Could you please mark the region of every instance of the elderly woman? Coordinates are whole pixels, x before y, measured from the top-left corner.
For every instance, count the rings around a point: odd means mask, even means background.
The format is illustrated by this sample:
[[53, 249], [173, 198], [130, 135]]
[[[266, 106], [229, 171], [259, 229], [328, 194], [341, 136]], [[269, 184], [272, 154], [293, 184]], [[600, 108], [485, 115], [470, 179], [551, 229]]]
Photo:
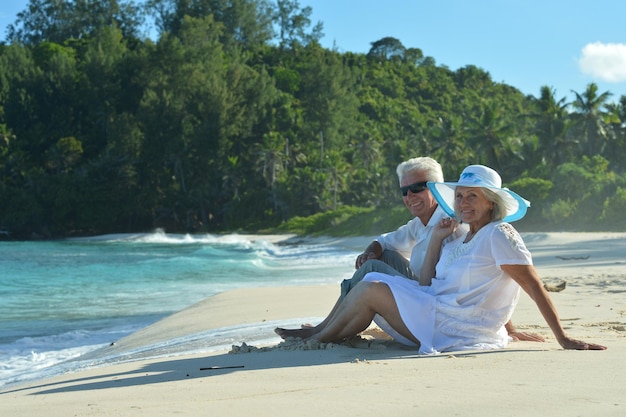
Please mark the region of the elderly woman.
[[[429, 187], [442, 209], [456, 218], [443, 219], [433, 232], [418, 282], [395, 276], [374, 272], [367, 275], [347, 296], [325, 321], [327, 325], [320, 329], [276, 329], [276, 333], [285, 339], [290, 336], [316, 339], [323, 342], [336, 342], [355, 335], [367, 328], [372, 320], [399, 342], [413, 346], [419, 346], [419, 352], [425, 354], [464, 349], [491, 349], [505, 347], [509, 340], [504, 326], [512, 315], [519, 297], [520, 287], [533, 299], [561, 346], [567, 349], [583, 349], [604, 350], [604, 346], [569, 338], [561, 326], [558, 315], [532, 264], [532, 258], [520, 235], [508, 222], [518, 220], [524, 216], [529, 203], [514, 192], [501, 187], [501, 178], [493, 169], [481, 165], [472, 165], [465, 169], [457, 183], [429, 182]], [[470, 227], [467, 233], [442, 247], [443, 240], [454, 232], [461, 221]]]

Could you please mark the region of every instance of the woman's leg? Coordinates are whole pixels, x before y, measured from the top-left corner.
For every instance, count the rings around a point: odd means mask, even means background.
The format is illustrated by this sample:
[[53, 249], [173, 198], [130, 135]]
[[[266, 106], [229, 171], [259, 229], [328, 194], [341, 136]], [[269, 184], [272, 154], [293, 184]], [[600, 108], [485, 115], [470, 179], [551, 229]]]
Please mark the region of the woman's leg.
[[355, 335], [366, 329], [370, 325], [376, 313], [381, 315], [397, 332], [419, 345], [419, 341], [411, 333], [402, 320], [393, 295], [387, 284], [379, 282], [362, 282], [355, 287], [338, 307], [336, 311], [329, 320], [327, 325], [316, 333], [309, 336], [322, 342], [338, 342]]
[[[406, 265], [399, 270], [410, 271], [407, 260], [398, 253], [391, 251], [384, 251], [381, 260], [368, 260], [356, 271], [350, 279], [343, 280], [341, 284], [341, 294], [339, 298], [336, 302], [328, 316], [320, 323], [314, 326], [308, 325], [303, 325], [302, 328], [314, 328], [316, 333], [324, 329], [344, 299], [353, 287], [354, 288], [369, 272], [381, 272], [390, 275], [403, 275], [385, 261], [392, 260], [395, 265], [403, 265], [402, 262]], [[412, 279], [412, 272], [409, 278]]]
[[370, 272], [381, 272], [390, 275], [398, 275], [405, 276], [410, 279], [416, 279], [413, 274], [409, 266], [409, 261], [396, 251], [385, 250], [379, 260], [368, 260], [357, 270], [356, 270], [351, 278], [343, 280], [341, 284], [341, 294], [333, 308], [327, 317], [320, 323], [315, 326], [305, 325], [301, 327], [308, 328], [314, 327], [317, 333], [325, 328], [331, 318], [343, 300], [352, 289]]

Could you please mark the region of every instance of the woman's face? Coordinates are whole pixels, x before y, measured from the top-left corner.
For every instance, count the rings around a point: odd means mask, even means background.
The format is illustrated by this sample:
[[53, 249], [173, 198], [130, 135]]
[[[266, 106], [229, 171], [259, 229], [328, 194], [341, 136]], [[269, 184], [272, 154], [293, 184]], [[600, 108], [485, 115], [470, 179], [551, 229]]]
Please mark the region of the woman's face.
[[[430, 190], [426, 188], [418, 192], [412, 192], [411, 190], [407, 190], [407, 194], [403, 198], [405, 205], [412, 215], [419, 218], [423, 224], [427, 224], [438, 205]], [[402, 178], [400, 182], [401, 187], [404, 187], [419, 183], [424, 183], [428, 181], [425, 171], [418, 170], [406, 173]], [[418, 185], [417, 189], [423, 189]]]
[[467, 187], [457, 186], [455, 193], [455, 205], [460, 215], [460, 218], [463, 222], [471, 225], [473, 223], [481, 226], [491, 221], [491, 215], [494, 203], [487, 199], [482, 191], [482, 189], [478, 187]]

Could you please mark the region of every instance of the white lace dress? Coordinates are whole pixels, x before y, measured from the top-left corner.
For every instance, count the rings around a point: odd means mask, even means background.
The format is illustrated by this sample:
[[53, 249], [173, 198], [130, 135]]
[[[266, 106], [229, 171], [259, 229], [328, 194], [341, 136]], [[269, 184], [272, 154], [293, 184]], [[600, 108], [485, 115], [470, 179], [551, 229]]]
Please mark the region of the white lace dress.
[[[392, 291], [402, 319], [410, 331], [421, 343], [419, 353], [424, 354], [433, 354], [443, 351], [470, 349], [491, 349], [505, 347], [509, 340], [504, 324], [510, 319], [519, 298], [520, 286], [500, 269], [500, 265], [532, 265], [532, 258], [520, 235], [509, 223], [495, 222], [485, 226], [465, 245], [463, 236], [444, 246], [431, 286], [421, 286], [415, 281], [374, 272], [365, 276], [364, 281], [378, 281], [386, 283]], [[415, 345], [391, 328], [379, 315], [374, 320], [379, 326], [398, 341], [408, 345]]]

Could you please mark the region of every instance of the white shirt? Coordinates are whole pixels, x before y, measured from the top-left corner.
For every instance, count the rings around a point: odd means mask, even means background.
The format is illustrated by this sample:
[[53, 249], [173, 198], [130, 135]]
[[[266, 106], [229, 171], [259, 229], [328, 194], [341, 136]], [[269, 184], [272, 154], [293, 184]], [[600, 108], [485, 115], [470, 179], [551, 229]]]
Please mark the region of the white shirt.
[[[419, 277], [422, 266], [434, 228], [443, 218], [450, 217], [438, 206], [426, 226], [418, 217], [412, 219], [404, 225], [400, 226], [397, 230], [387, 233], [381, 235], [375, 239], [382, 246], [383, 250], [392, 250], [398, 252], [411, 261], [409, 264], [414, 276]], [[457, 238], [464, 235], [467, 231], [467, 225], [460, 225], [456, 232], [449, 237], [444, 241], [444, 245]]]

